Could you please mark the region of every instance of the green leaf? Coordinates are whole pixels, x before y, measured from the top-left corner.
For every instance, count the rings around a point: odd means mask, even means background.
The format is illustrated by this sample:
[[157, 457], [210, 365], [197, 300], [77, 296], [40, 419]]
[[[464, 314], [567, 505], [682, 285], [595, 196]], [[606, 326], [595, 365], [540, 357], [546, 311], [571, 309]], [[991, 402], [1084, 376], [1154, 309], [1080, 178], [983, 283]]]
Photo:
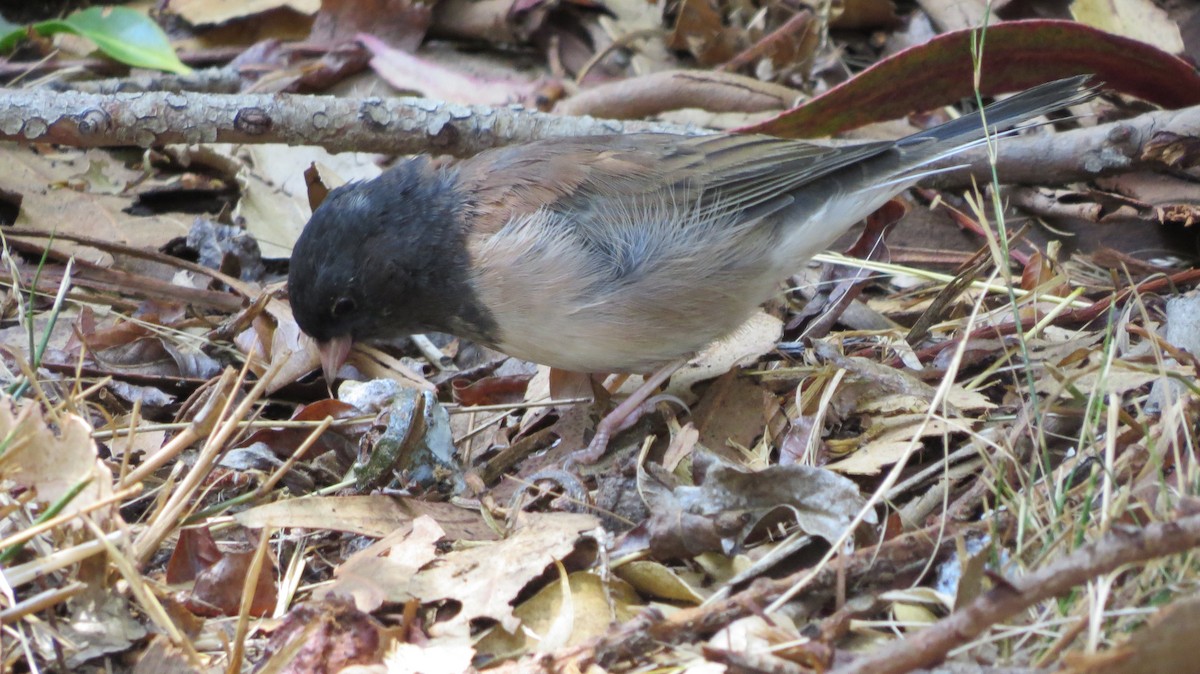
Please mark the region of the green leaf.
[[47, 21], [35, 24], [34, 28], [40, 35], [49, 35], [61, 32], [69, 32], [86, 38], [95, 43], [102, 52], [119, 61], [132, 66], [166, 71], [181, 74], [187, 74], [191, 70], [178, 59], [165, 34], [157, 24], [144, 14], [125, 7], [93, 7], [72, 14], [64, 19]]
[[9, 22], [0, 15], [0, 53], [7, 52], [11, 50], [20, 40], [25, 34], [27, 28]]

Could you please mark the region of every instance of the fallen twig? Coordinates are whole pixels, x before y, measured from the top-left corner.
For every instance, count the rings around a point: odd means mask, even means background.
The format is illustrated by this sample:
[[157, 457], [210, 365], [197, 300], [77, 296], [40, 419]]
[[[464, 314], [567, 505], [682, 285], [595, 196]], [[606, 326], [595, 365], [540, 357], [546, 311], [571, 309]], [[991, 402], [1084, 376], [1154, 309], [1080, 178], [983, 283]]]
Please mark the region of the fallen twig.
[[832, 674], [900, 674], [938, 663], [950, 650], [968, 642], [990, 627], [1013, 616], [1037, 602], [1056, 597], [1100, 575], [1111, 572], [1126, 564], [1140, 563], [1200, 546], [1200, 515], [1193, 515], [1176, 520], [1142, 527], [1115, 528], [1104, 538], [1076, 549], [1073, 553], [1026, 575], [998, 585], [960, 610], [907, 638], [892, 642], [845, 666], [836, 668]]
[[353, 99], [306, 95], [216, 94], [160, 92], [104, 95], [31, 89], [27, 90], [0, 90], [0, 140], [56, 143], [79, 147], [150, 146], [177, 143], [278, 143], [319, 146], [331, 151], [355, 151], [404, 154], [431, 152], [467, 157], [488, 148], [541, 138], [641, 131], [681, 133], [696, 132], [685, 127], [663, 123], [631, 122], [550, 115], [521, 108], [460, 105], [420, 98], [373, 98]]
[[[804, 569], [781, 579], [758, 580], [745, 590], [726, 599], [694, 608], [681, 610], [666, 618], [644, 616], [628, 623], [598, 639], [560, 654], [554, 659], [561, 665], [574, 661], [584, 664], [594, 662], [606, 668], [617, 662], [636, 659], [665, 644], [678, 644], [705, 638], [735, 620], [749, 615], [778, 598], [811, 573], [811, 569]], [[805, 600], [825, 597], [832, 598], [840, 575], [848, 585], [878, 587], [887, 586], [898, 578], [910, 579], [926, 568], [929, 559], [954, 549], [956, 537], [972, 534], [993, 533], [1007, 527], [1007, 517], [1000, 516], [990, 521], [966, 525], [954, 523], [930, 527], [898, 536], [879, 545], [857, 551], [842, 563], [828, 564], [806, 586]]]
[[[695, 129], [672, 124], [551, 115], [515, 107], [468, 106], [415, 98], [379, 98], [349, 99], [295, 95], [237, 95], [158, 93], [100, 95], [36, 90], [0, 90], [0, 139], [57, 143], [81, 147], [142, 146], [196, 142], [279, 143], [320, 146], [332, 151], [359, 151], [398, 154], [431, 153], [468, 156], [489, 148], [546, 138], [629, 132], [700, 133]], [[999, 144], [995, 170], [1009, 183], [1068, 182], [1160, 163], [1151, 149], [1164, 134], [1181, 137], [1200, 136], [1199, 107], [1152, 112], [1130, 120], [1046, 136], [1012, 137]], [[945, 161], [959, 168], [925, 178], [921, 185], [944, 188], [990, 179], [992, 169], [984, 148]]]

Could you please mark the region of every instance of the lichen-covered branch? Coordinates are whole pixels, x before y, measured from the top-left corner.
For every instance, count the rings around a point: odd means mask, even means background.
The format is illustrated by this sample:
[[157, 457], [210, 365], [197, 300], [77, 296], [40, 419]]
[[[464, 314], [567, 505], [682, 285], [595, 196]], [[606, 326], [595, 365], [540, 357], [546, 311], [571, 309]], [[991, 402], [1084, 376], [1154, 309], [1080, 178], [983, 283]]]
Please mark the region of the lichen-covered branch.
[[[356, 151], [401, 154], [429, 153], [468, 156], [489, 148], [547, 138], [631, 132], [699, 133], [703, 131], [662, 123], [553, 115], [516, 107], [470, 106], [416, 98], [372, 98], [356, 99], [284, 94], [222, 94], [155, 92], [100, 95], [71, 91], [0, 89], [0, 140], [60, 143], [77, 147], [148, 146], [176, 143], [279, 143], [320, 146], [333, 152]], [[1174, 168], [1185, 168], [1197, 161], [1194, 138], [1200, 137], [1200, 107], [1149, 113], [1130, 120], [1054, 134], [1001, 138], [997, 166], [1002, 182], [1045, 184], [1086, 180], [1099, 175], [1174, 162]], [[983, 148], [947, 160], [955, 169], [926, 178], [921, 184], [941, 188], [956, 187], [990, 179], [991, 170]]]
[[690, 132], [677, 125], [556, 116], [516, 107], [467, 106], [417, 98], [372, 98], [358, 99], [282, 94], [215, 94], [160, 92], [99, 95], [71, 91], [55, 92], [42, 89], [16, 90], [0, 90], [0, 139], [64, 144], [78, 147], [149, 146], [176, 143], [279, 143], [320, 146], [332, 151], [359, 151], [395, 154], [434, 153], [468, 156], [488, 148], [540, 138], [640, 131]]

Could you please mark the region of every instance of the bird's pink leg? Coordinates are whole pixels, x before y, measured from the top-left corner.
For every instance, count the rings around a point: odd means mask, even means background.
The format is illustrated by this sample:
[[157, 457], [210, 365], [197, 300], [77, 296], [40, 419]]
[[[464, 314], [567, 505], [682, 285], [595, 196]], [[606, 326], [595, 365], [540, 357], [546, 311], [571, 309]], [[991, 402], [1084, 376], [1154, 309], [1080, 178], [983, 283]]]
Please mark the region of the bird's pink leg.
[[655, 393], [657, 389], [686, 363], [688, 359], [677, 359], [662, 367], [648, 378], [629, 397], [623, 401], [597, 424], [594, 436], [587, 447], [572, 454], [569, 463], [593, 464], [603, 457], [611, 436], [624, 428], [629, 417], [635, 414], [643, 404]]

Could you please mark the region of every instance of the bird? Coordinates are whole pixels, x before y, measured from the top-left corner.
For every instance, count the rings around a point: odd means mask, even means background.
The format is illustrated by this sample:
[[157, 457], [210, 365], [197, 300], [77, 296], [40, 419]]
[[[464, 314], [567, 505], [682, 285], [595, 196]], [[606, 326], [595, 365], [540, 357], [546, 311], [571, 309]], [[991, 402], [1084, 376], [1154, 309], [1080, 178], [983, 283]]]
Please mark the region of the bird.
[[1086, 75], [1045, 83], [996, 102], [983, 109], [897, 140], [834, 146], [753, 134], [680, 135], [640, 133], [554, 138], [490, 149], [449, 165], [436, 164], [428, 155], [404, 159], [378, 177], [334, 188], [315, 210], [292, 249], [288, 277], [288, 297], [299, 328], [318, 342], [325, 379], [330, 385], [354, 344], [438, 330], [471, 340], [517, 358], [578, 373], [654, 373], [637, 392], [600, 421], [588, 447], [575, 453], [580, 462], [594, 462], [603, 456], [610, 436], [688, 357], [735, 330], [779, 290], [780, 284], [864, 217], [925, 176], [947, 170], [933, 164], [983, 143], [987, 134], [1092, 98], [1097, 88]]

